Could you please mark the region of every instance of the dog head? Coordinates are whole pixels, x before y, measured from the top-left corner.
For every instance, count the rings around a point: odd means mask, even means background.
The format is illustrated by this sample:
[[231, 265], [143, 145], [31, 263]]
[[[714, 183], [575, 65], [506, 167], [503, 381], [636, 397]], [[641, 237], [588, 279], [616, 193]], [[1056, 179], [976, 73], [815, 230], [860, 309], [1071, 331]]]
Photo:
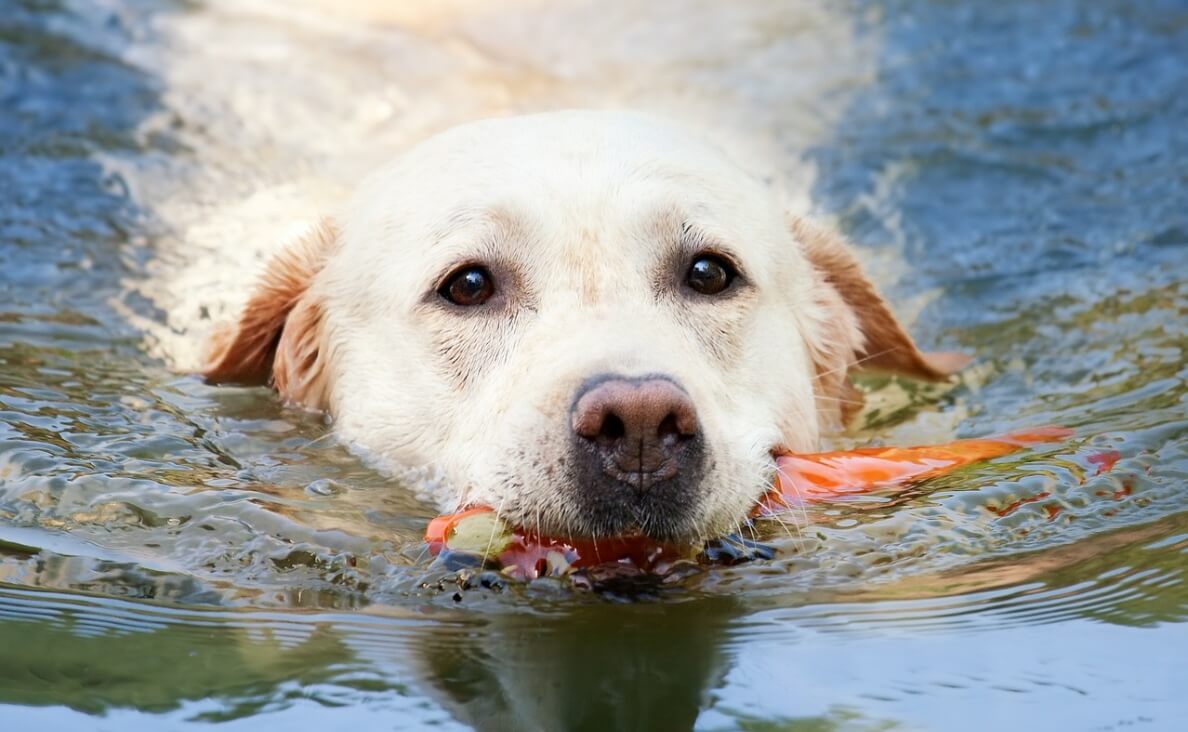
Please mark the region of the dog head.
[[362, 183], [346, 209], [273, 262], [238, 322], [215, 340], [205, 373], [210, 380], [274, 384], [284, 399], [330, 412], [341, 435], [388, 466], [433, 466], [444, 479], [438, 498], [443, 507], [487, 503], [514, 523], [552, 535], [614, 535], [637, 531], [665, 540], [693, 540], [734, 529], [771, 483], [774, 452], [814, 450], [822, 427], [842, 416], [856, 399], [846, 373], [860, 365], [931, 379], [943, 378], [964, 363], [960, 356], [920, 354], [837, 235], [786, 214], [774, 190], [732, 164], [722, 152], [656, 120], [617, 113], [570, 112], [478, 122], [433, 137]]

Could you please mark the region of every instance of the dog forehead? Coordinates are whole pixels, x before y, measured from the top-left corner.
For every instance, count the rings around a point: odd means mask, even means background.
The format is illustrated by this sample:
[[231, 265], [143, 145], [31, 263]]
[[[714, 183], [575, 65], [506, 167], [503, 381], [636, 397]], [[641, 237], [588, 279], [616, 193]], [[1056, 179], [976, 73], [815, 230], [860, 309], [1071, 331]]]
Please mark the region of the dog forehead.
[[[670, 237], [686, 223], [699, 224], [724, 241], [744, 242], [752, 256], [766, 261], [766, 248], [753, 244], [785, 237], [780, 202], [771, 187], [734, 165], [722, 151], [665, 121], [629, 112], [564, 112], [480, 121], [452, 129], [427, 140], [361, 184], [341, 219], [343, 247], [353, 251], [352, 262], [367, 262], [368, 271], [353, 274], [388, 287], [399, 284], [419, 288], [443, 276], [443, 269], [496, 255], [515, 261], [533, 260], [558, 275], [557, 284], [577, 276], [588, 286], [591, 267], [600, 268], [615, 260], [642, 271], [666, 231]], [[755, 265], [769, 269], [771, 262], [757, 261]]]
[[562, 112], [481, 121], [453, 128], [424, 141], [360, 185], [352, 206], [354, 215], [370, 220], [381, 229], [403, 229], [414, 223], [440, 228], [468, 217], [464, 214], [502, 205], [524, 209], [528, 212], [569, 208], [569, 214], [631, 200], [623, 194], [630, 189], [647, 188], [658, 194], [662, 190], [686, 204], [744, 202], [743, 194], [763, 186], [731, 162], [722, 151], [666, 121], [629, 113], [595, 112]]
[[405, 165], [414, 169], [430, 167], [446, 172], [452, 169], [468, 174], [485, 172], [496, 174], [515, 169], [536, 170], [539, 165], [555, 171], [608, 172], [626, 173], [628, 168], [648, 163], [680, 162], [701, 167], [715, 167], [729, 163], [723, 152], [677, 125], [663, 119], [627, 112], [567, 111], [483, 120], [454, 127], [429, 138], [413, 148], [401, 159]]

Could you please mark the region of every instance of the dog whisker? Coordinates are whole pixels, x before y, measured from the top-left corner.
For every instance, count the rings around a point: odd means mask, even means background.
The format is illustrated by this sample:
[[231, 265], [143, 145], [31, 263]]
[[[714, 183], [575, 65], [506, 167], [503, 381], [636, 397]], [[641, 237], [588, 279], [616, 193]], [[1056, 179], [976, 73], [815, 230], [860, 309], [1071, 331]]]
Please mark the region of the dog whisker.
[[898, 351], [906, 349], [906, 345], [899, 344], [874, 353], [871, 353], [847, 363], [842, 366], [817, 373], [818, 378], [846, 372], [869, 361], [874, 360]]

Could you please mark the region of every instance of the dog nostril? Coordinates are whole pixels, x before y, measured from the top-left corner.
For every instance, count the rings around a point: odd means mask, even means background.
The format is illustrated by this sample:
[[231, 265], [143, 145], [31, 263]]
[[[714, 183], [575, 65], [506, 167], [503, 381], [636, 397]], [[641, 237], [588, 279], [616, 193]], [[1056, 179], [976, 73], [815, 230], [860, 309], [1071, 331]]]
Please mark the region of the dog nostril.
[[669, 413], [659, 424], [657, 430], [657, 435], [662, 442], [669, 443], [676, 442], [689, 436], [683, 435], [678, 425], [678, 417], [673, 413]]
[[598, 436], [611, 441], [620, 439], [625, 435], [626, 429], [623, 421], [618, 415], [611, 413], [606, 416], [602, 424]]

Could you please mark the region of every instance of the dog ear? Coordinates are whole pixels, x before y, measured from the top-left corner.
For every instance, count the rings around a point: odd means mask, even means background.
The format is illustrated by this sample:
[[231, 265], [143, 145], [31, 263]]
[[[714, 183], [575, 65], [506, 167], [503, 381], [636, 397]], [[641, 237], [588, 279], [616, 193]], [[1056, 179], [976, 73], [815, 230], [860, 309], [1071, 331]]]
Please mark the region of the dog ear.
[[324, 220], [307, 234], [274, 257], [268, 264], [237, 321], [217, 329], [208, 345], [201, 374], [211, 383], [272, 384], [285, 401], [316, 409], [326, 408], [327, 395], [321, 305], [310, 287], [336, 245], [337, 231], [331, 222]]
[[973, 360], [964, 354], [950, 352], [926, 353], [920, 351], [863, 271], [852, 251], [840, 235], [803, 218], [790, 217], [790, 227], [804, 254], [823, 280], [824, 288], [817, 297], [829, 315], [827, 326], [831, 331], [817, 350], [818, 377], [827, 393], [839, 394], [844, 418], [861, 406], [860, 394], [844, 377], [851, 370], [866, 370], [893, 373], [927, 381], [944, 381]]

